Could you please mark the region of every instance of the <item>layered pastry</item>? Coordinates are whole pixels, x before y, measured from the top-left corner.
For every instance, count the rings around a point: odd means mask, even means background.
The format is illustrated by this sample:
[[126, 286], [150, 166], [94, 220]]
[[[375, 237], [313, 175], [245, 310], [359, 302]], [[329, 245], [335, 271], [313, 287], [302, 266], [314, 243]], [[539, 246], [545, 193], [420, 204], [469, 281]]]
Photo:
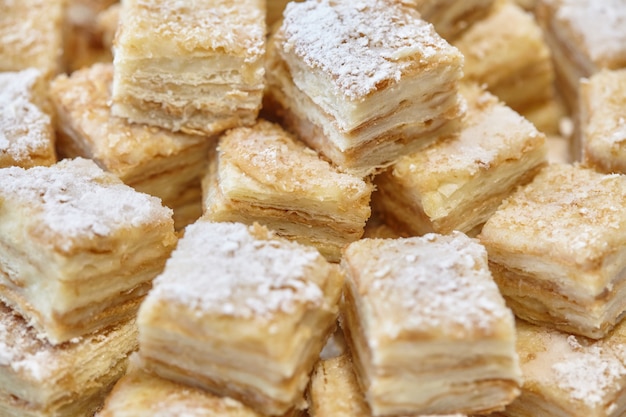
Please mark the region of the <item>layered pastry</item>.
[[260, 109], [264, 87], [264, 62], [266, 33], [264, 0], [244, 0], [234, 3], [215, 0], [207, 0], [190, 3], [182, 1], [162, 0], [147, 2], [140, 0], [123, 1], [114, 50], [113, 114], [136, 122], [154, 125], [176, 131], [203, 134], [213, 134], [236, 126], [253, 124]]
[[531, 183], [519, 189], [506, 200], [485, 224], [479, 237], [488, 250], [490, 269], [502, 293], [517, 316], [533, 323], [596, 339], [604, 337], [622, 318], [626, 309], [626, 210], [626, 176], [601, 174], [592, 170], [565, 164], [551, 164], [540, 172]]
[[0, 71], [18, 71], [33, 67], [40, 70], [44, 78], [48, 79], [62, 71], [63, 43], [63, 29], [65, 0], [20, 0], [18, 1], [3, 1], [0, 16]]
[[[229, 397], [219, 397], [206, 391], [161, 378], [142, 369], [140, 361], [133, 355], [131, 359], [128, 371], [117, 383], [111, 393], [107, 398], [103, 408], [97, 413], [95, 417], [124, 417], [128, 416], [139, 417], [170, 416], [199, 417], [265, 417], [265, 416]], [[295, 417], [300, 414], [295, 412], [291, 412], [281, 417]]]
[[0, 302], [0, 414], [4, 417], [82, 417], [92, 415], [102, 404], [104, 399], [115, 383], [125, 372], [129, 354], [137, 348], [137, 332], [134, 320], [122, 322], [104, 330], [54, 346], [39, 338], [37, 333], [24, 320]]
[[420, 235], [430, 232], [446, 233], [457, 230], [474, 235], [504, 199], [520, 185], [528, 183], [546, 163], [547, 148], [545, 135], [537, 130], [534, 125], [502, 103], [494, 96], [475, 85], [466, 85], [461, 90], [467, 102], [467, 110], [460, 135], [456, 138], [437, 142], [425, 149], [401, 158], [387, 171], [376, 177], [377, 192], [373, 196], [373, 204], [387, 222], [400, 233]]
[[459, 36], [462, 32], [486, 15], [494, 2], [494, 0], [405, 0], [403, 1], [415, 4], [423, 19], [432, 23], [439, 34], [447, 40], [452, 40]]
[[513, 314], [507, 307], [488, 269], [486, 250], [476, 241], [459, 232], [453, 232], [449, 235], [428, 234], [422, 237], [394, 239], [363, 239], [348, 245], [341, 263], [347, 275], [341, 314], [341, 325], [354, 360], [355, 372], [373, 416], [461, 413], [477, 414], [500, 410], [518, 395], [521, 375], [515, 348], [515, 331]]
[[580, 85], [579, 115], [582, 155], [583, 164], [605, 173], [616, 172], [626, 174], [626, 120], [624, 116], [624, 109], [626, 105], [626, 69], [621, 70], [602, 70], [587, 79], [582, 79]]
[[171, 210], [162, 206], [159, 199], [136, 191], [125, 185], [114, 174], [105, 173], [91, 161], [83, 159], [62, 161], [50, 167], [34, 167], [27, 170], [17, 167], [0, 169], [0, 299], [20, 314], [45, 338], [54, 345], [115, 324], [134, 316], [153, 279], [162, 269], [168, 256], [176, 243]]
[[57, 112], [59, 137], [57, 147], [63, 156], [74, 157], [80, 156], [94, 160], [101, 168], [116, 175], [125, 183], [140, 191], [159, 197], [165, 205], [173, 209], [176, 229], [196, 220], [202, 213], [202, 199], [201, 180], [207, 165], [207, 154], [215, 142], [212, 138], [175, 132], [148, 125], [131, 123], [126, 119], [114, 116], [110, 112], [110, 88], [113, 77], [113, 67], [109, 64], [96, 64], [90, 67], [76, 71], [69, 76], [61, 75], [52, 82], [50, 93]]
[[499, 2], [487, 17], [471, 26], [461, 37], [455, 40], [454, 44], [465, 55], [464, 76], [466, 80], [486, 85], [489, 91], [496, 95], [508, 105], [535, 123], [540, 130], [557, 133], [559, 119], [561, 115], [553, 86], [554, 72], [550, 51], [544, 39], [542, 31], [532, 14], [523, 10], [520, 6], [510, 2]]
[[276, 237], [266, 228], [257, 224], [250, 227], [240, 223], [217, 223], [200, 220], [186, 228], [184, 235], [139, 311], [138, 317], [140, 353], [145, 368], [165, 378], [205, 389], [218, 395], [232, 397], [264, 414], [281, 415], [293, 408], [302, 409], [304, 392], [312, 369], [327, 339], [334, 331], [343, 281], [338, 265], [328, 263], [316, 249]]
[[399, 0], [376, 0], [365, 3], [331, 0], [316, 0], [286, 5], [283, 22], [268, 42], [267, 73], [268, 85], [264, 109], [278, 117], [284, 125], [312, 148], [346, 172], [359, 176], [372, 174], [389, 165], [398, 157], [421, 148], [442, 136], [452, 136], [458, 132], [461, 109], [457, 86], [462, 74], [463, 56], [437, 34], [431, 24], [421, 20], [417, 11]]
[[[307, 393], [309, 417], [367, 417], [372, 415], [357, 380], [350, 355], [344, 354], [339, 356], [319, 361], [312, 374], [310, 383]], [[459, 414], [438, 417], [465, 417]], [[429, 417], [423, 415], [415, 417]]]
[[370, 215], [370, 198], [373, 186], [362, 179], [339, 171], [276, 124], [260, 119], [254, 126], [232, 129], [220, 138], [203, 184], [204, 217], [213, 221], [225, 221], [262, 224], [277, 232], [280, 236], [314, 246], [331, 261], [339, 261], [343, 247], [363, 235], [365, 224]]
[[519, 353], [524, 382], [521, 395], [498, 416], [517, 417], [533, 417], [542, 415], [556, 417], [614, 417], [623, 416], [626, 412], [626, 367], [624, 363], [624, 353], [626, 346], [626, 323], [622, 321], [618, 326], [603, 339], [596, 341], [570, 335], [543, 327], [539, 327], [519, 320], [517, 326], [517, 349]]
[[47, 97], [47, 85], [40, 71], [34, 68], [29, 68], [21, 71], [11, 72], [0, 72], [0, 168], [15, 166], [26, 168], [39, 165], [50, 165], [56, 162], [55, 141], [55, 134], [52, 120], [50, 114], [50, 107]]

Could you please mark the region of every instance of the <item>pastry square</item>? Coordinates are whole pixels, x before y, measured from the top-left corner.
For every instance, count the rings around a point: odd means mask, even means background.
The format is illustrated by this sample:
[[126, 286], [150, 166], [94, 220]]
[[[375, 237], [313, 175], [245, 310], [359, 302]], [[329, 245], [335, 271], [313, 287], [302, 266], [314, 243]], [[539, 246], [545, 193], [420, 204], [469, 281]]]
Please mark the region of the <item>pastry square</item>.
[[365, 224], [371, 213], [369, 204], [373, 186], [360, 178], [339, 171], [276, 124], [260, 119], [254, 126], [232, 129], [220, 138], [207, 174], [203, 181], [205, 218], [214, 221], [224, 221], [263, 224], [283, 237], [317, 247], [329, 260], [340, 261], [342, 248], [363, 235]]
[[166, 260], [176, 243], [171, 210], [162, 206], [159, 199], [136, 191], [125, 185], [114, 174], [105, 173], [90, 160], [80, 159], [66, 159], [50, 167], [35, 167], [27, 170], [16, 167], [0, 169], [0, 299], [19, 313], [44, 337], [54, 345], [112, 325], [135, 315], [141, 301], [151, 285], [151, 281], [163, 268]]
[[[453, 43], [465, 55], [464, 80], [486, 85], [487, 89], [516, 111], [525, 116], [535, 115], [536, 109], [544, 107], [555, 100], [555, 93], [553, 85], [555, 75], [550, 51], [544, 39], [541, 28], [531, 13], [525, 11], [519, 6], [511, 2], [500, 2], [486, 18], [474, 24]], [[551, 119], [538, 126], [541, 130], [558, 131], [558, 113]]]
[[104, 330], [54, 346], [39, 338], [37, 332], [28, 326], [27, 322], [0, 302], [0, 414], [4, 417], [81, 417], [92, 415], [102, 404], [104, 399], [115, 383], [126, 371], [128, 354], [137, 349], [137, 330], [134, 320], [122, 322]]
[[439, 34], [446, 39], [451, 41], [457, 37], [464, 31], [482, 18], [488, 13], [495, 0], [405, 0], [405, 2], [414, 3], [424, 20], [432, 23]]
[[110, 112], [110, 88], [113, 77], [113, 67], [109, 64], [96, 64], [90, 67], [76, 71], [69, 76], [61, 75], [51, 83], [50, 94], [57, 112], [59, 137], [57, 147], [62, 155], [68, 157], [83, 157], [92, 159], [103, 169], [116, 175], [125, 183], [140, 191], [159, 197], [165, 205], [173, 209], [176, 228], [180, 228], [196, 220], [202, 213], [202, 198], [201, 179], [207, 167], [209, 148], [215, 144], [213, 138], [174, 132], [149, 125], [132, 123], [126, 119], [114, 116]]
[[401, 1], [374, 0], [366, 3], [317, 0], [287, 4], [282, 24], [268, 42], [266, 110], [282, 120], [284, 125], [312, 148], [346, 172], [363, 177], [376, 172], [389, 165], [400, 156], [413, 152], [440, 137], [457, 134], [459, 126], [458, 120], [462, 112], [457, 86], [462, 74], [463, 57], [457, 49], [451, 46], [437, 34], [431, 24], [421, 20], [417, 11]]
[[459, 232], [453, 232], [449, 235], [428, 234], [422, 237], [394, 239], [365, 239], [352, 243], [346, 248], [342, 262], [346, 274], [340, 323], [353, 356], [356, 374], [373, 416], [461, 413], [485, 413], [502, 409], [518, 395], [521, 377], [515, 346], [514, 317], [501, 296], [488, 268], [486, 249], [476, 241]]
[[382, 214], [386, 222], [400, 232], [407, 232], [412, 235], [421, 235], [429, 232], [448, 233], [456, 229], [471, 234], [477, 233], [482, 225], [498, 207], [504, 198], [511, 194], [520, 185], [529, 182], [547, 162], [547, 148], [545, 135], [537, 130], [534, 125], [502, 103], [494, 96], [475, 85], [466, 85], [461, 90], [467, 102], [467, 110], [460, 135], [456, 138], [437, 142], [423, 150], [401, 158], [387, 171], [376, 177], [377, 192], [373, 196], [373, 204]]
[[63, 28], [65, 0], [17, 0], [15, 1], [3, 1], [0, 16], [0, 71], [19, 71], [33, 67], [39, 69], [45, 79], [49, 79], [62, 71], [63, 61]]
[[[307, 393], [309, 417], [368, 417], [372, 416], [371, 412], [359, 385], [353, 368], [352, 359], [347, 353], [336, 357], [319, 361], [312, 374], [310, 383]], [[466, 417], [459, 414], [438, 417]], [[422, 415], [417, 417], [430, 417]]]
[[585, 166], [591, 167], [598, 171], [606, 173], [618, 172], [626, 175], [626, 119], [624, 115], [624, 109], [626, 105], [626, 70], [602, 70], [589, 78], [581, 80], [580, 87], [579, 114], [582, 154], [582, 161]]
[[40, 71], [34, 68], [30, 68], [21, 71], [13, 72], [0, 72], [0, 168], [15, 166], [26, 168], [39, 165], [51, 165], [56, 162], [55, 143], [55, 134], [52, 120], [50, 114], [50, 106], [47, 100], [47, 84]]
[[222, 0], [204, 0], [191, 3], [175, 0], [160, 0], [148, 2], [140, 0], [123, 1], [114, 50], [113, 114], [127, 118], [133, 122], [150, 124], [176, 131], [201, 134], [214, 134], [233, 127], [253, 124], [261, 107], [264, 85], [265, 29], [265, 0], [243, 0], [235, 3]]
[[622, 321], [618, 326], [603, 339], [596, 341], [563, 333], [544, 327], [535, 326], [526, 322], [517, 321], [517, 350], [519, 354], [524, 380], [521, 395], [507, 407], [501, 415], [511, 417], [548, 415], [554, 417], [614, 417], [623, 416], [626, 412], [626, 367], [624, 363], [624, 355], [626, 351], [626, 322]]
[[478, 238], [488, 249], [490, 268], [502, 293], [517, 316], [528, 321], [596, 339], [604, 337], [622, 318], [626, 309], [626, 210], [626, 175], [608, 175], [568, 164], [551, 164], [540, 172], [533, 181], [510, 196], [484, 225]]
[[138, 319], [140, 355], [147, 369], [165, 378], [206, 389], [218, 395], [232, 397], [263, 413], [279, 416], [294, 407], [302, 409], [303, 395], [312, 369], [326, 341], [336, 326], [343, 276], [338, 265], [328, 263], [316, 249], [275, 237], [267, 228], [259, 225], [247, 226], [240, 223], [217, 223], [200, 220], [186, 228], [184, 235], [139, 311]]
[[[161, 378], [142, 369], [141, 364], [137, 357], [132, 355], [128, 371], [117, 383], [111, 393], [107, 398], [103, 408], [97, 413], [95, 417], [143, 417], [166, 416], [203, 417], [266, 417], [256, 411], [229, 397], [218, 397], [206, 391]], [[295, 417], [301, 413], [294, 410], [281, 417]]]

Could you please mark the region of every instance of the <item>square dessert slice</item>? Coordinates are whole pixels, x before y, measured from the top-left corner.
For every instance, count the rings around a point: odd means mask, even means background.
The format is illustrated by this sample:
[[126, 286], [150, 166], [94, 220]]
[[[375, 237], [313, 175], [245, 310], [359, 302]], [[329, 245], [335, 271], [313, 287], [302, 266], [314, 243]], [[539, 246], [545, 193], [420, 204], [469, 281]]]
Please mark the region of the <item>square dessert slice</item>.
[[[344, 354], [339, 356], [319, 361], [312, 374], [307, 396], [309, 406], [308, 411], [310, 417], [372, 417], [371, 412], [359, 385], [353, 367], [352, 360], [349, 354]], [[438, 417], [466, 417], [459, 414]], [[429, 417], [423, 415], [413, 417]]]
[[436, 142], [425, 149], [401, 158], [388, 170], [376, 178], [377, 191], [373, 196], [373, 204], [382, 214], [386, 221], [399, 231], [419, 235], [434, 231], [445, 234], [457, 230], [472, 234], [477, 233], [482, 225], [498, 207], [502, 201], [520, 185], [529, 182], [546, 163], [547, 157], [546, 137], [528, 121], [487, 92], [475, 85], [466, 85], [461, 90], [468, 104], [460, 135], [456, 138]]
[[507, 407], [501, 416], [513, 417], [528, 416], [577, 417], [618, 417], [626, 414], [626, 367], [624, 361], [626, 357], [626, 322], [622, 322], [602, 340], [592, 340], [563, 333], [541, 326], [536, 326], [519, 320], [517, 326], [517, 347], [524, 379], [521, 395]]
[[115, 383], [125, 372], [129, 354], [137, 349], [137, 331], [134, 319], [116, 324], [104, 330], [54, 346], [38, 337], [38, 333], [28, 326], [27, 322], [0, 302], [0, 414], [4, 417], [81, 417], [92, 415], [102, 404], [104, 399]]
[[20, 1], [2, 1], [2, 11], [0, 15], [0, 71], [19, 71], [33, 67], [40, 70], [45, 79], [49, 79], [62, 71], [63, 41], [63, 25], [66, 0], [18, 0]]
[[581, 80], [580, 86], [579, 115], [582, 155], [582, 161], [584, 165], [601, 172], [608, 173], [616, 172], [626, 174], [626, 116], [623, 111], [626, 106], [626, 69], [620, 70], [602, 70], [589, 78]]
[[592, 170], [565, 164], [551, 164], [540, 172], [532, 182], [522, 187], [508, 198], [503, 203], [484, 225], [479, 238], [488, 250], [490, 267], [500, 290], [517, 316], [534, 323], [593, 338], [602, 338], [623, 317], [626, 310], [626, 187], [626, 176], [601, 174]]
[[18, 312], [54, 345], [114, 324], [135, 314], [143, 297], [151, 286], [151, 281], [162, 269], [168, 256], [176, 243], [171, 210], [162, 206], [159, 199], [140, 193], [125, 185], [114, 174], [105, 173], [91, 161], [83, 159], [62, 161], [50, 167], [35, 167], [27, 170], [17, 167], [0, 169], [0, 299]]
[[258, 225], [249, 226], [239, 223], [217, 223], [200, 220], [186, 228], [184, 235], [139, 311], [138, 317], [140, 354], [146, 368], [165, 378], [206, 389], [219, 395], [232, 397], [265, 414], [280, 415], [295, 407], [300, 409], [309, 375], [327, 339], [335, 328], [343, 279], [338, 265], [328, 263], [316, 249], [276, 237], [265, 227]]
[[34, 68], [29, 68], [21, 71], [11, 72], [0, 72], [0, 168], [15, 166], [26, 168], [39, 165], [50, 165], [56, 162], [55, 143], [55, 134], [52, 120], [50, 114], [50, 106], [47, 100], [47, 84], [40, 71]]
[[113, 114], [136, 122], [150, 124], [176, 131], [181, 130], [188, 133], [213, 134], [236, 126], [253, 124], [260, 109], [264, 87], [265, 19], [265, 0], [242, 0], [235, 3], [221, 0], [205, 0], [190, 2], [171, 0], [144, 1], [129, 0], [123, 1], [114, 52]]
[[114, 116], [110, 112], [110, 88], [113, 77], [113, 67], [109, 64], [96, 64], [91, 67], [76, 71], [69, 76], [61, 75], [52, 82], [50, 95], [56, 109], [58, 120], [58, 150], [65, 157], [79, 156], [92, 159], [103, 169], [116, 175], [125, 183], [138, 190], [161, 198], [164, 204], [174, 210], [175, 227], [179, 228], [196, 220], [202, 213], [201, 178], [207, 166], [209, 147], [215, 145], [212, 138], [175, 132], [148, 125], [131, 123], [126, 119]]
[[417, 11], [399, 0], [374, 0], [366, 3], [331, 0], [315, 0], [300, 3], [292, 2], [286, 7], [282, 24], [268, 42], [267, 75], [268, 90], [265, 103], [269, 112], [273, 112], [301, 139], [344, 171], [359, 176], [366, 176], [390, 164], [400, 156], [416, 150], [442, 136], [455, 134], [458, 129], [457, 120], [462, 112], [456, 84], [461, 77], [463, 58], [457, 49], [451, 46], [437, 34], [431, 24], [421, 20]]
[[[253, 409], [229, 397], [219, 397], [204, 390], [192, 387], [162, 378], [143, 369], [139, 360], [134, 354], [130, 360], [128, 372], [119, 380], [108, 397], [102, 409], [97, 413], [95, 417], [152, 417], [156, 416], [187, 417], [267, 417]], [[300, 411], [291, 411], [280, 417], [295, 417], [300, 415]]]
[[415, 4], [423, 19], [432, 23], [439, 34], [444, 38], [451, 41], [456, 38], [464, 31], [486, 15], [489, 11], [495, 0], [404, 0], [407, 2]]
[[484, 247], [460, 232], [454, 232], [449, 235], [428, 234], [422, 237], [394, 239], [363, 239], [348, 245], [341, 263], [347, 273], [341, 317], [341, 324], [354, 359], [356, 374], [374, 416], [461, 413], [485, 413], [502, 409], [518, 395], [521, 376], [516, 353], [514, 319], [491, 276]]
[[275, 231], [281, 236], [317, 247], [329, 260], [339, 261], [343, 247], [363, 235], [365, 224], [370, 215], [369, 203], [373, 187], [362, 179], [339, 171], [277, 125], [260, 119], [254, 126], [232, 129], [220, 138], [217, 148], [203, 183], [205, 212], [204, 217], [213, 221], [225, 221], [262, 224]]

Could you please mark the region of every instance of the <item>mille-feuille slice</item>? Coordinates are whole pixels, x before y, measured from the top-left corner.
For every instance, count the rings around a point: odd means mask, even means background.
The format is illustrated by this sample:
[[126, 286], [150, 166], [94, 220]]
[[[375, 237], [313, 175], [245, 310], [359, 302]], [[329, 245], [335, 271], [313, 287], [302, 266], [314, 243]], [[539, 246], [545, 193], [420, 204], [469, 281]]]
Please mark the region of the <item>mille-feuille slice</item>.
[[398, 0], [373, 0], [366, 3], [331, 0], [316, 0], [304, 2], [291, 2], [286, 6], [283, 22], [268, 42], [266, 73], [268, 86], [263, 108], [280, 118], [286, 127], [312, 148], [346, 172], [362, 177], [376, 172], [389, 165], [400, 156], [421, 148], [440, 137], [456, 134], [459, 127], [458, 120], [462, 112], [457, 86], [462, 74], [463, 56], [437, 34], [432, 25], [422, 20], [416, 10]]
[[514, 192], [517, 187], [530, 181], [547, 162], [547, 149], [545, 135], [537, 130], [533, 124], [499, 101], [496, 97], [475, 85], [468, 85], [460, 89], [468, 104], [460, 135], [455, 138], [436, 142], [425, 149], [401, 158], [385, 172], [375, 178], [377, 189], [372, 198], [374, 207], [381, 213], [387, 223], [391, 225], [400, 233], [420, 235], [430, 232], [447, 233], [456, 230], [475, 235], [483, 224], [507, 196]]
[[154, 287], [140, 308], [138, 317], [140, 356], [146, 368], [165, 378], [206, 389], [218, 395], [232, 397], [263, 413], [279, 416], [293, 408], [302, 409], [304, 392], [312, 369], [327, 339], [335, 329], [343, 280], [339, 265], [328, 263], [316, 249], [277, 237], [265, 227], [258, 225], [248, 226], [241, 223], [218, 223], [200, 220], [188, 227], [162, 273], [154, 282]]
[[534, 323], [593, 338], [603, 338], [622, 318], [626, 310], [626, 213], [626, 176], [617, 174], [607, 175], [577, 166], [564, 164], [550, 164], [537, 175], [532, 182], [520, 188], [506, 200], [486, 222], [478, 238], [488, 249], [491, 271], [502, 293], [517, 316]]
[[447, 235], [428, 234], [422, 237], [394, 239], [363, 239], [348, 245], [341, 263], [347, 275], [340, 322], [354, 360], [356, 374], [373, 416], [464, 413], [477, 414], [500, 410], [518, 396], [521, 377], [515, 346], [514, 317], [501, 296], [488, 268], [486, 249], [476, 241], [458, 231]]
[[137, 331], [134, 319], [123, 321], [101, 331], [54, 346], [39, 337], [24, 319], [0, 302], [0, 414], [4, 417], [79, 417], [90, 416], [99, 408], [117, 380], [125, 373], [128, 355], [137, 349]]
[[52, 343], [57, 344], [112, 325], [135, 315], [141, 301], [151, 286], [151, 281], [162, 269], [177, 240], [174, 230], [171, 209], [162, 206], [160, 199], [136, 191], [122, 183], [115, 175], [102, 171], [93, 161], [82, 159], [66, 159], [50, 167], [34, 167], [27, 170], [17, 167], [3, 168], [0, 172], [0, 299], [26, 318], [27, 322]]
[[33, 67], [20, 71], [14, 71], [0, 72], [0, 168], [15, 166], [26, 168], [39, 165], [51, 165], [56, 162], [55, 141], [55, 135], [50, 106], [47, 97], [47, 83], [43, 78], [41, 72]]
[[365, 225], [371, 211], [369, 204], [373, 186], [360, 178], [339, 171], [276, 124], [260, 119], [254, 126], [232, 129], [219, 139], [217, 150], [211, 159], [208, 172], [203, 181], [204, 218], [214, 221], [224, 221], [262, 224], [286, 238], [314, 246], [331, 261], [339, 261], [343, 247], [363, 235]]
[[59, 135], [57, 148], [62, 156], [69, 157], [83, 157], [92, 159], [103, 169], [116, 175], [125, 183], [140, 191], [159, 197], [165, 205], [173, 209], [176, 228], [180, 228], [196, 220], [202, 213], [202, 200], [201, 179], [207, 166], [209, 149], [215, 142], [213, 138], [176, 132], [143, 124], [131, 123], [126, 119], [114, 116], [110, 112], [110, 88], [113, 77], [113, 67], [109, 64], [96, 64], [90, 67], [75, 71], [70, 76], [62, 75], [52, 81], [50, 95], [56, 109]]
[[113, 114], [136, 122], [150, 124], [176, 131], [181, 130], [188, 133], [215, 134], [232, 127], [253, 124], [261, 107], [264, 85], [264, 65], [266, 30], [264, 0], [243, 0], [236, 2], [217, 0], [203, 0], [191, 2], [172, 0], [158, 0], [147, 2], [140, 0], [125, 0], [122, 5], [114, 50]]

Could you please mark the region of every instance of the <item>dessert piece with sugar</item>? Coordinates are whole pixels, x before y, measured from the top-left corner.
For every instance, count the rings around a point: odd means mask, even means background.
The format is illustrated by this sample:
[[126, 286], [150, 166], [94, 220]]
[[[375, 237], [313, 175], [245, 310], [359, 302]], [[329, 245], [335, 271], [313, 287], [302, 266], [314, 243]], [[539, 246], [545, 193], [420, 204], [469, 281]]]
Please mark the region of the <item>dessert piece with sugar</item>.
[[[101, 410], [97, 413], [95, 417], [128, 417], [180, 416], [189, 417], [267, 417], [253, 409], [229, 397], [219, 397], [204, 390], [165, 379], [142, 369], [141, 362], [134, 354], [131, 358], [128, 371], [116, 384]], [[299, 411], [294, 410], [280, 417], [296, 417], [303, 414]]]
[[626, 414], [626, 321], [620, 324], [602, 340], [596, 341], [563, 333], [543, 327], [536, 326], [519, 320], [517, 326], [517, 345], [524, 381], [521, 395], [497, 416], [516, 417], [533, 417], [542, 415], [556, 417], [618, 417]]
[[9, 0], [2, 2], [2, 13], [0, 13], [0, 71], [19, 71], [30, 68], [39, 69], [45, 79], [49, 79], [62, 71], [63, 41], [63, 26], [66, 0]]
[[340, 261], [342, 247], [363, 236], [365, 224], [370, 215], [370, 198], [373, 186], [360, 178], [339, 171], [277, 125], [260, 119], [254, 126], [232, 129], [219, 139], [217, 150], [212, 158], [208, 172], [203, 181], [205, 218], [214, 221], [225, 221], [263, 224], [283, 237], [316, 247], [331, 261]]
[[543, 36], [542, 30], [532, 14], [523, 10], [520, 6], [510, 2], [500, 2], [484, 19], [476, 23], [452, 43], [465, 55], [464, 80], [486, 85], [488, 90], [512, 108], [529, 119], [543, 132], [557, 132], [559, 119], [561, 114], [555, 100], [555, 92], [553, 84], [555, 75], [550, 51]]
[[116, 175], [125, 183], [140, 191], [159, 197], [165, 205], [173, 209], [176, 228], [180, 228], [196, 220], [202, 213], [202, 201], [201, 178], [207, 166], [209, 148], [215, 144], [213, 138], [174, 132], [149, 125], [130, 123], [126, 119], [113, 116], [110, 111], [110, 87], [113, 76], [113, 67], [109, 64], [96, 64], [91, 67], [76, 71], [69, 76], [61, 75], [52, 82], [50, 95], [57, 111], [59, 136], [57, 149], [65, 157], [79, 156], [92, 159], [103, 169]]
[[340, 322], [353, 358], [357, 377], [373, 416], [461, 413], [485, 413], [502, 409], [518, 395], [521, 376], [515, 348], [514, 317], [501, 296], [488, 268], [486, 250], [477, 242], [458, 231], [447, 235], [428, 234], [422, 237], [391, 239], [363, 239], [348, 245], [341, 263], [347, 274]]
[[261, 107], [264, 86], [265, 27], [265, 0], [243, 0], [235, 3], [221, 0], [204, 0], [191, 3], [177, 0], [161, 0], [155, 1], [129, 0], [123, 2], [114, 50], [113, 114], [140, 123], [155, 125], [175, 131], [203, 134], [215, 134], [232, 127], [253, 124]]
[[343, 280], [339, 265], [328, 263], [316, 249], [276, 237], [266, 228], [257, 224], [249, 226], [239, 223], [217, 223], [200, 220], [186, 228], [184, 235], [139, 311], [138, 319], [140, 355], [147, 369], [165, 378], [206, 389], [218, 395], [232, 397], [263, 413], [279, 416], [293, 408], [302, 409], [303, 395], [312, 369], [327, 339], [335, 328]]
[[125, 185], [114, 174], [105, 173], [90, 160], [80, 159], [66, 159], [50, 167], [34, 167], [27, 170], [17, 167], [0, 169], [0, 299], [24, 317], [44, 337], [55, 344], [107, 327], [134, 316], [153, 279], [162, 269], [168, 256], [176, 243], [171, 210], [162, 206], [159, 199], [136, 191]]
[[38, 337], [37, 333], [24, 320], [0, 302], [0, 414], [4, 417], [82, 417], [93, 414], [102, 404], [104, 399], [115, 383], [126, 371], [128, 355], [137, 348], [137, 331], [134, 319], [120, 322], [104, 330], [54, 346]]
[[626, 116], [623, 111], [626, 106], [626, 69], [619, 70], [602, 70], [589, 78], [581, 80], [580, 86], [579, 115], [582, 155], [582, 163], [586, 166], [605, 173], [616, 173], [626, 174]]
[[432, 25], [420, 19], [417, 10], [398, 0], [377, 0], [366, 2], [345, 2], [334, 0], [316, 0], [286, 5], [282, 24], [268, 41], [267, 74], [268, 85], [264, 109], [280, 118], [285, 126], [311, 147], [344, 171], [361, 177], [374, 173], [391, 164], [395, 159], [425, 146], [440, 137], [457, 134], [459, 126], [458, 120], [462, 112], [456, 84], [461, 77], [463, 58], [459, 51], [450, 45], [436, 33]]
[[373, 204], [389, 224], [399, 232], [420, 235], [430, 232], [448, 233], [456, 229], [473, 235], [480, 231], [481, 226], [498, 207], [504, 198], [513, 193], [518, 186], [529, 182], [546, 163], [547, 151], [545, 135], [537, 130], [531, 123], [501, 102], [494, 96], [475, 85], [466, 85], [461, 90], [467, 102], [468, 109], [465, 115], [461, 132], [457, 138], [436, 142], [424, 150], [401, 158], [389, 169], [375, 179], [377, 191], [373, 196]]
[[503, 203], [484, 225], [478, 238], [488, 249], [490, 268], [502, 293], [517, 316], [534, 323], [597, 339], [605, 336], [622, 318], [626, 309], [626, 210], [626, 175], [607, 175], [577, 166], [562, 164], [551, 164], [540, 172], [531, 183], [522, 187], [508, 198]]
[[458, 37], [464, 31], [486, 15], [489, 11], [495, 0], [403, 0], [407, 3], [415, 4], [423, 19], [433, 24], [438, 33], [447, 40], [452, 40]]
[[[353, 367], [352, 360], [349, 354], [344, 354], [333, 358], [320, 360], [315, 367], [307, 393], [308, 406], [309, 417], [372, 417], [371, 412], [359, 385]], [[466, 417], [460, 414], [455, 414], [438, 417]], [[416, 417], [430, 417], [425, 415], [413, 416]]]
[[50, 115], [51, 111], [46, 92], [47, 86], [41, 71], [34, 68], [30, 68], [20, 71], [14, 71], [0, 72], [0, 168], [15, 166], [26, 168], [39, 165], [47, 166], [56, 162], [55, 143], [55, 134], [52, 120]]

